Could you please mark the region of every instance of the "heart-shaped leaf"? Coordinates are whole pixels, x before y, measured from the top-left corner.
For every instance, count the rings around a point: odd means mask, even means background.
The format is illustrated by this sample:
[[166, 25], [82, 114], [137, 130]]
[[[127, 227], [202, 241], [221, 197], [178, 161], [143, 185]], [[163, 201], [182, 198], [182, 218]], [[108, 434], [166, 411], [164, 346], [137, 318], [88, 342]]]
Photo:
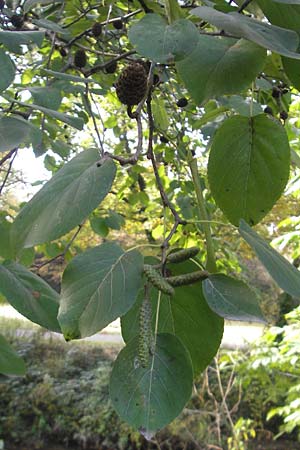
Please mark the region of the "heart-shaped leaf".
[[159, 334], [157, 338], [155, 347], [148, 367], [144, 368], [138, 364], [138, 338], [132, 339], [119, 354], [113, 368], [110, 383], [110, 395], [112, 403], [121, 418], [143, 434], [147, 439], [151, 439], [154, 434], [174, 419], [181, 411], [190, 397], [192, 390], [193, 375], [192, 366], [189, 354], [179, 339], [172, 334]]
[[230, 221], [237, 226], [241, 217], [251, 225], [258, 223], [270, 210], [281, 195], [288, 181], [290, 162], [290, 151], [288, 139], [285, 130], [279, 122], [269, 118], [263, 114], [252, 117], [234, 116], [224, 121], [214, 136], [208, 164], [208, 177], [212, 194], [216, 202]]
[[133, 306], [141, 286], [143, 267], [143, 257], [139, 252], [135, 251], [124, 252], [116, 243], [106, 243], [102, 245], [89, 250], [75, 257], [69, 264], [63, 273], [61, 298], [58, 319], [65, 337], [68, 340], [89, 336], [99, 331], [116, 319], [124, 314]]

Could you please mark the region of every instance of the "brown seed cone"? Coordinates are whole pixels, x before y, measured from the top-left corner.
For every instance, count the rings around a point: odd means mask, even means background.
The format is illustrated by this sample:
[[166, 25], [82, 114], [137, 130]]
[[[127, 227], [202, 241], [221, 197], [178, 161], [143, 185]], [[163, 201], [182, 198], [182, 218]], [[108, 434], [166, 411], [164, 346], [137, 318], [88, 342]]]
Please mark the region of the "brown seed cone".
[[131, 63], [123, 70], [116, 84], [116, 89], [117, 95], [120, 101], [124, 104], [130, 106], [137, 105], [144, 97], [146, 93], [147, 89], [147, 74], [143, 65], [139, 63]]
[[74, 59], [74, 65], [79, 68], [84, 68], [87, 62], [87, 57], [85, 52], [83, 49], [79, 49], [75, 52]]

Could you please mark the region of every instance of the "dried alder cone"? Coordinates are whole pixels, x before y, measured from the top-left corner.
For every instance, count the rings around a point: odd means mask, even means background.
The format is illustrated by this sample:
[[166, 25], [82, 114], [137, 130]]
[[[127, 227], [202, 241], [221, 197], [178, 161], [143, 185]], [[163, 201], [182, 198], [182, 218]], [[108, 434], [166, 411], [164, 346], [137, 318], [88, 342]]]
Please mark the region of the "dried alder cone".
[[79, 49], [75, 52], [74, 59], [74, 65], [79, 68], [84, 68], [87, 63], [87, 57], [85, 51], [81, 49]]
[[136, 105], [143, 99], [146, 94], [147, 90], [147, 74], [145, 69], [143, 65], [139, 63], [131, 63], [123, 70], [116, 84], [116, 89], [117, 95], [120, 101], [124, 104], [130, 106]]

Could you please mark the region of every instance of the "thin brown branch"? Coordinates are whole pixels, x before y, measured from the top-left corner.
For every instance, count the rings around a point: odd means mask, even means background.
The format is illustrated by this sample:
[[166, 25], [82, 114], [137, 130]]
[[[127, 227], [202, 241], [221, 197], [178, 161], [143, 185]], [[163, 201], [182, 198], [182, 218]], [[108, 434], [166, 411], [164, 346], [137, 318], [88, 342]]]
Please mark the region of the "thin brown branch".
[[92, 119], [94, 127], [95, 132], [97, 136], [99, 144], [99, 150], [100, 158], [103, 158], [104, 154], [104, 149], [103, 144], [98, 127], [94, 112], [93, 112], [91, 104], [89, 98], [91, 95], [88, 84], [86, 84], [84, 96], [85, 97], [87, 108], [88, 106], [88, 111]]
[[[126, 21], [133, 16], [134, 16], [142, 12], [142, 8], [137, 10], [129, 13], [123, 16], [106, 20], [99, 23], [103, 26], [107, 26], [109, 24], [120, 21], [121, 19], [124, 23]], [[71, 47], [74, 43], [82, 38], [91, 34], [92, 28], [88, 28], [72, 39], [64, 46], [67, 48]]]
[[0, 161], [0, 168], [5, 162], [6, 161], [11, 158], [13, 154], [17, 152], [18, 148], [13, 148], [15, 149], [10, 150], [8, 154], [3, 157]]
[[78, 226], [78, 227], [76, 231], [69, 242], [68, 243], [65, 248], [64, 251], [52, 258], [40, 264], [36, 264], [32, 265], [32, 267], [37, 269], [37, 271], [38, 271], [43, 267], [60, 258], [64, 258], [66, 254], [77, 237], [84, 225], [85, 221]]
[[12, 155], [11, 160], [9, 164], [9, 166], [3, 181], [0, 187], [0, 195], [1, 195], [6, 183], [11, 172], [12, 167], [14, 160], [17, 155], [17, 153], [18, 149], [15, 149], [15, 151]]
[[87, 76], [87, 77], [93, 74], [106, 69], [106, 67], [110, 66], [112, 63], [117, 62], [130, 56], [136, 53], [136, 51], [134, 50], [130, 50], [132, 51], [125, 52], [119, 55], [104, 63], [96, 65], [90, 69], [85, 71], [84, 72], [85, 76]]

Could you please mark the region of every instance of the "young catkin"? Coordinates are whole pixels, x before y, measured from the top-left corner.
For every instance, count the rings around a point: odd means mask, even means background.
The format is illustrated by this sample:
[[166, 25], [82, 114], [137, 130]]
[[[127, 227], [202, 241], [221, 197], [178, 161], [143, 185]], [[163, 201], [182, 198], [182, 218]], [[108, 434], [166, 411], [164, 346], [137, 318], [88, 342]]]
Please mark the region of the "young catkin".
[[191, 247], [189, 248], [180, 250], [176, 252], [172, 253], [170, 253], [167, 257], [167, 262], [170, 263], [177, 263], [185, 261], [195, 256], [199, 253], [199, 248], [197, 247]]
[[176, 276], [168, 277], [167, 276], [166, 280], [171, 286], [176, 287], [180, 286], [189, 285], [201, 280], [208, 278], [209, 274], [209, 272], [202, 270], [204, 271], [197, 271], [189, 273]]
[[152, 313], [151, 302], [147, 294], [146, 295], [140, 308], [139, 319], [139, 332], [138, 353], [138, 357], [140, 364], [144, 368], [148, 366], [150, 358], [150, 354], [152, 339]]
[[154, 269], [151, 265], [144, 265], [144, 272], [147, 278], [152, 284], [154, 286], [159, 290], [164, 293], [171, 296], [174, 295], [175, 292], [172, 286], [160, 275], [158, 271]]

